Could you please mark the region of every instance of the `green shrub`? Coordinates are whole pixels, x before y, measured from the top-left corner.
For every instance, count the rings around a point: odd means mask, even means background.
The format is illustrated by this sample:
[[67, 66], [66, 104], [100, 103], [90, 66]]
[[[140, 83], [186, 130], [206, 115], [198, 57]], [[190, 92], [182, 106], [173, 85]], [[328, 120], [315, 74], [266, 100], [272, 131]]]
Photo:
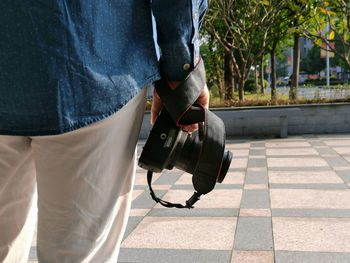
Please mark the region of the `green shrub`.
[[[247, 79], [247, 80], [245, 84], [244, 89], [245, 92], [256, 93], [255, 86], [255, 80], [254, 78], [251, 78]], [[264, 87], [265, 89], [270, 86], [269, 85], [269, 84], [267, 80], [264, 80]], [[261, 81], [259, 78], [258, 83], [258, 90], [261, 90]]]
[[[304, 82], [305, 85], [308, 86], [326, 86], [326, 79], [324, 78], [320, 79], [306, 79]], [[331, 76], [330, 79], [330, 85], [342, 85], [343, 83], [343, 81], [338, 79], [334, 76]]]

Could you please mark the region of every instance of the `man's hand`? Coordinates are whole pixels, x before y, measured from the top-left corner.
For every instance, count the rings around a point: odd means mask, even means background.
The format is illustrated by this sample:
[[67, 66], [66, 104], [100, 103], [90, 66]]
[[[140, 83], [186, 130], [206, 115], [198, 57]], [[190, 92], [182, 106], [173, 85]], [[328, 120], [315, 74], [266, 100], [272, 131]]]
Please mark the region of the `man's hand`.
[[[151, 123], [153, 126], [155, 122], [158, 114], [163, 104], [160, 98], [155, 89], [154, 88], [153, 95], [153, 100], [151, 110]], [[200, 104], [206, 108], [208, 108], [209, 104], [209, 91], [206, 85], [205, 86], [200, 95], [196, 101], [195, 102], [196, 104]], [[198, 130], [198, 124], [193, 124], [183, 127], [183, 130], [187, 131], [190, 134], [195, 131]], [[169, 86], [173, 89], [174, 89], [181, 83], [177, 82], [168, 82]]]

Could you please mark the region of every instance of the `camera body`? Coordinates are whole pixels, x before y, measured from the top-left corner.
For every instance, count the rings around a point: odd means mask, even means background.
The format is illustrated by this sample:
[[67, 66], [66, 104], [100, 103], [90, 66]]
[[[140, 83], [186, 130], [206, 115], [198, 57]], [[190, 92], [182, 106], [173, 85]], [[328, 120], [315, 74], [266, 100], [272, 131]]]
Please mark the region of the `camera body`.
[[[164, 168], [170, 170], [175, 167], [193, 175], [192, 182], [196, 191], [201, 194], [205, 194], [211, 191], [217, 182], [221, 183], [225, 177], [230, 165], [232, 158], [232, 152], [224, 152], [224, 146], [218, 138], [212, 143], [205, 147], [204, 140], [210, 141], [212, 138], [205, 138], [204, 123], [200, 123], [199, 135], [195, 134], [189, 134], [176, 125], [165, 108], [163, 108], [157, 118], [144, 147], [139, 160], [139, 166], [147, 170], [154, 172], [162, 172]], [[223, 125], [222, 120], [216, 117], [218, 122]], [[215, 128], [216, 134], [220, 134], [220, 130]]]
[[[163, 78], [155, 83], [155, 88], [164, 105], [159, 114], [147, 140], [139, 159], [139, 166], [148, 170], [147, 178], [152, 198], [156, 201], [167, 207], [192, 208], [194, 203], [198, 201], [200, 195], [206, 194], [213, 190], [217, 182], [221, 183], [224, 179], [228, 170], [233, 156], [230, 151], [225, 152], [225, 140], [226, 136], [224, 122], [213, 113], [201, 105], [194, 104], [206, 84], [204, 63], [201, 59], [197, 66], [179, 86], [174, 90], [170, 88], [166, 80]], [[153, 172], [161, 172], [165, 169], [172, 169], [175, 167], [192, 175], [192, 182], [196, 191], [192, 197], [187, 201], [185, 206], [164, 201], [156, 197], [151, 186], [152, 176]], [[198, 134], [189, 134], [181, 129], [182, 127], [191, 124], [198, 124], [199, 127]]]

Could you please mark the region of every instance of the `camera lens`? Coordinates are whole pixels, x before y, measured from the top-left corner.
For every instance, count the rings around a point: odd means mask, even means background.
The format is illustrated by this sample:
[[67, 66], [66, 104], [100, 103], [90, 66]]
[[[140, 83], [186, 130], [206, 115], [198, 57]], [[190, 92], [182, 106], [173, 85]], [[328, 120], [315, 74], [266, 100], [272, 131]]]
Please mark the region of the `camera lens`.
[[233, 154], [229, 151], [225, 152], [224, 154], [221, 169], [217, 179], [217, 182], [222, 183], [227, 173], [230, 166], [231, 161], [233, 157]]
[[195, 170], [195, 167], [198, 161], [201, 144], [197, 135], [191, 134], [192, 135], [187, 135], [187, 137], [182, 149], [179, 151], [179, 155], [177, 156], [176, 157], [175, 167], [186, 172], [193, 174]]

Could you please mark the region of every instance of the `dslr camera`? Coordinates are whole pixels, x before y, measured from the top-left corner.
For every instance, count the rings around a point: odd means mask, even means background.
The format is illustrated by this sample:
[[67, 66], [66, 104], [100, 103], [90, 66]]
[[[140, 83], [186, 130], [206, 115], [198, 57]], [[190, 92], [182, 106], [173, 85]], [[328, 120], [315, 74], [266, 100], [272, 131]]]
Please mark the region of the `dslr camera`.
[[[230, 166], [233, 156], [230, 151], [225, 151], [225, 138], [226, 136], [224, 123], [219, 117], [201, 105], [194, 104], [205, 85], [205, 71], [202, 59], [197, 66], [181, 84], [173, 91], [164, 80], [156, 81], [155, 86], [156, 90], [164, 104], [150, 133], [139, 159], [139, 166], [148, 170], [148, 183], [152, 198], [157, 202], [167, 207], [190, 208], [200, 199], [200, 196], [208, 193], [213, 190], [217, 182], [221, 183], [224, 179]], [[175, 167], [192, 175], [192, 181], [195, 192], [185, 205], [171, 203], [158, 198], [155, 194], [151, 186], [152, 176], [153, 172], [159, 173], [166, 169], [170, 170]], [[189, 134], [182, 130], [182, 126], [198, 123], [199, 128], [198, 133]]]

